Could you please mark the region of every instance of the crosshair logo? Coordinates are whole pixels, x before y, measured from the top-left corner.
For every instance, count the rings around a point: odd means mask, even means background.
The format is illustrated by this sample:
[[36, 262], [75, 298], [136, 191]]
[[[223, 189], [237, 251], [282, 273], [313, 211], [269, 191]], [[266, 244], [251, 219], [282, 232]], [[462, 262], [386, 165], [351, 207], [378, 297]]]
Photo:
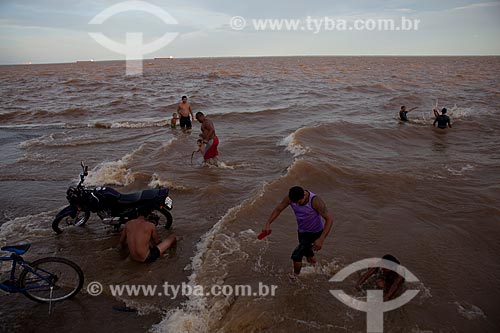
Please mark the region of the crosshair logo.
[[[110, 39], [100, 32], [95, 33], [88, 33], [91, 37], [104, 47], [114, 52], [125, 55], [126, 65], [126, 75], [142, 75], [142, 62], [144, 55], [154, 52], [164, 47], [171, 42], [178, 36], [179, 32], [166, 32], [163, 36], [156, 40], [147, 44], [143, 44], [143, 32], [126, 32], [125, 44], [121, 44]], [[133, 11], [139, 11], [149, 13], [157, 17], [166, 24], [178, 24], [177, 20], [171, 16], [168, 12], [159, 7], [144, 1], [125, 1], [109, 7], [104, 10], [91, 19], [88, 24], [98, 25], [102, 24], [111, 17], [124, 12]]]
[[[419, 290], [407, 290], [399, 297], [391, 301], [383, 302], [383, 290], [367, 290], [367, 298], [366, 302], [360, 301], [348, 295], [343, 290], [329, 290], [333, 296], [346, 305], [357, 310], [367, 312], [367, 332], [383, 332], [383, 313], [396, 309], [406, 304], [418, 294]], [[363, 270], [374, 267], [379, 267], [388, 269], [396, 272], [408, 282], [420, 282], [408, 269], [389, 260], [378, 258], [370, 258], [358, 261], [344, 268], [333, 276], [329, 281], [332, 282], [340, 282], [356, 271]]]

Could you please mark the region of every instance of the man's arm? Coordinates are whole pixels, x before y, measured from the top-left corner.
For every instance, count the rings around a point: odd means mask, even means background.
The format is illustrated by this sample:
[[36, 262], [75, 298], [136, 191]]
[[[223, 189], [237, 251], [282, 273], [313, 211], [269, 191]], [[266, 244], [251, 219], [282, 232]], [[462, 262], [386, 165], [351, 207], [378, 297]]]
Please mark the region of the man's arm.
[[433, 126], [435, 126], [435, 125], [438, 121], [438, 117], [436, 117], [433, 123]]
[[409, 110], [407, 111], [410, 112], [418, 108], [419, 107], [416, 107], [412, 108]]
[[449, 116], [447, 120], [447, 121], [449, 128], [452, 128], [451, 122]]
[[371, 276], [376, 272], [378, 268], [371, 268], [364, 274], [363, 275], [358, 281], [356, 287], [358, 288]]
[[181, 109], [181, 104], [179, 103], [177, 108], [177, 112], [179, 119], [182, 117], [181, 111], [182, 107]]
[[325, 221], [325, 225], [323, 231], [321, 235], [313, 244], [313, 250], [318, 251], [322, 248], [325, 239], [329, 233], [333, 224], [333, 217], [328, 211], [325, 204], [322, 199], [317, 196], [313, 198], [312, 207], [314, 209], [323, 217]]
[[388, 301], [391, 300], [398, 289], [403, 282], [403, 278], [400, 276], [399, 275], [395, 282], [391, 286], [389, 291], [384, 298], [384, 301]]
[[194, 118], [195, 120], [192, 110], [191, 105], [189, 105], [189, 113], [191, 114], [191, 118], [194, 123]]
[[290, 199], [287, 195], [278, 205], [273, 211], [267, 221], [265, 226], [263, 230], [268, 231], [270, 230], [270, 226], [273, 221], [280, 215], [283, 210], [287, 208], [290, 203]]

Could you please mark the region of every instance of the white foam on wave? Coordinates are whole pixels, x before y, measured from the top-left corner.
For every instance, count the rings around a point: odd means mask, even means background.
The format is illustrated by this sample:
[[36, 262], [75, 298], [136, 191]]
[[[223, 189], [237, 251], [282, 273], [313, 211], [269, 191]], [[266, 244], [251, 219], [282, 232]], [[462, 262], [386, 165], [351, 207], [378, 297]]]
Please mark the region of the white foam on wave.
[[[183, 303], [182, 307], [169, 311], [160, 323], [152, 327], [150, 331], [157, 333], [177, 332], [188, 333], [201, 333], [210, 331], [211, 324], [221, 318], [224, 310], [231, 301], [225, 298], [219, 300], [213, 304], [209, 304], [210, 299], [206, 296], [196, 295], [190, 295], [187, 301]], [[252, 204], [263, 195], [267, 183], [264, 183], [259, 193], [251, 199], [249, 199], [238, 205], [229, 209], [226, 213], [208, 232], [204, 234], [196, 245], [195, 255], [192, 259], [191, 264], [184, 269], [191, 269], [192, 273], [188, 278], [188, 284], [194, 288], [196, 284], [207, 254], [212, 248], [218, 236], [217, 245], [225, 250], [224, 255], [229, 255], [240, 250], [240, 243], [233, 237], [221, 234], [221, 229], [227, 221], [234, 220], [238, 212], [244, 207]], [[223, 267], [223, 263], [219, 261], [217, 264], [218, 270], [222, 276], [215, 277], [218, 282], [222, 283], [227, 273]], [[254, 231], [247, 231], [240, 236], [247, 237], [252, 234], [255, 235]], [[221, 257], [220, 256], [214, 256], [210, 259], [216, 259]]]
[[206, 166], [210, 168], [226, 169], [230, 170], [234, 170], [235, 168], [234, 166], [226, 164], [226, 163], [221, 161], [217, 161], [216, 164], [210, 163], [205, 163], [204, 166]]
[[[451, 118], [451, 122], [467, 119], [472, 115], [482, 113], [478, 110], [468, 107], [460, 107], [455, 104], [452, 108], [447, 108], [447, 115]], [[432, 109], [422, 111], [414, 111], [409, 114], [410, 121], [421, 124], [432, 124], [435, 119]], [[399, 116], [396, 117], [399, 119]]]
[[[114, 161], [102, 162], [89, 172], [89, 175], [86, 179], [85, 183], [92, 186], [111, 185], [125, 186], [129, 185], [135, 181], [135, 177], [134, 173], [130, 167], [130, 163], [132, 162], [136, 155], [143, 151], [148, 143], [143, 143], [138, 148], [122, 157], [121, 159]], [[153, 175], [152, 179], [150, 183], [150, 187], [155, 187], [160, 181], [157, 175]], [[170, 146], [177, 138], [172, 138], [162, 144], [161, 149], [164, 149]]]
[[168, 125], [168, 120], [144, 120], [140, 121], [122, 121], [114, 122], [110, 124], [110, 128], [137, 128], [158, 127], [164, 127]]
[[455, 169], [451, 167], [447, 166], [446, 167], [447, 171], [451, 173], [452, 175], [456, 176], [460, 176], [469, 171], [473, 171], [475, 169], [473, 165], [468, 164], [464, 166], [463, 166], [459, 169]]
[[0, 244], [6, 245], [8, 243], [25, 242], [34, 237], [47, 237], [54, 233], [50, 228], [51, 222], [55, 215], [55, 212], [42, 212], [42, 213], [15, 218], [6, 222], [0, 226]]
[[184, 186], [178, 184], [174, 181], [168, 180], [163, 180], [158, 174], [154, 173], [151, 177], [151, 181], [149, 182], [148, 187], [153, 188], [162, 188], [166, 187], [170, 189], [182, 190], [186, 190], [188, 189]]
[[280, 141], [278, 145], [281, 146], [286, 146], [285, 150], [288, 151], [293, 154], [294, 158], [305, 154], [311, 150], [307, 147], [304, 147], [304, 146], [297, 142], [296, 134], [299, 130], [295, 131], [297, 132], [292, 133]]
[[128, 165], [132, 160], [134, 156], [138, 151], [142, 150], [144, 145], [141, 145], [139, 148], [128, 154], [127, 154], [117, 161], [103, 162], [99, 164], [93, 169], [90, 171], [85, 183], [92, 186], [109, 185], [127, 186], [136, 180], [132, 171], [128, 166]]
[[307, 263], [305, 264], [301, 271], [301, 275], [303, 276], [314, 275], [324, 275], [328, 277], [332, 277], [335, 273], [339, 271], [341, 267], [338, 262], [334, 260], [335, 261], [325, 263], [319, 262], [315, 264], [312, 265]]
[[54, 142], [56, 133], [53, 133], [45, 135], [35, 138], [22, 142], [19, 144], [19, 148], [23, 149], [24, 148], [28, 148], [34, 146], [47, 145], [51, 143], [52, 142]]
[[482, 318], [486, 319], [486, 315], [484, 314], [483, 310], [478, 307], [478, 306], [464, 302], [462, 304], [458, 302], [453, 303], [457, 306], [457, 310], [460, 315], [465, 318], [469, 320], [473, 320], [477, 319]]

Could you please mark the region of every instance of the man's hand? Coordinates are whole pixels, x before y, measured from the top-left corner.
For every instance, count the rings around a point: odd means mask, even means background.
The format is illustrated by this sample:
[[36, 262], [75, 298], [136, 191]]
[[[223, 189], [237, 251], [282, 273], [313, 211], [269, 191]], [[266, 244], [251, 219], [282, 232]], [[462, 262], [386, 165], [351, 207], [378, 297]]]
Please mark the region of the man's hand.
[[320, 238], [318, 239], [314, 242], [312, 247], [314, 251], [318, 251], [322, 248], [324, 240], [323, 238]]

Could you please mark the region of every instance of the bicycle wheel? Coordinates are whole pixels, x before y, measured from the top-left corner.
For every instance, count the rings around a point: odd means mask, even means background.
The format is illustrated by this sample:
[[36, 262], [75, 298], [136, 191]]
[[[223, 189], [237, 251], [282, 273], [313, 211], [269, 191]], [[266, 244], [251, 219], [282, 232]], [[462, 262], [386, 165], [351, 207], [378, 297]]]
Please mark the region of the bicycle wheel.
[[80, 291], [83, 286], [84, 280], [84, 276], [80, 267], [75, 263], [67, 259], [55, 257], [48, 257], [34, 261], [28, 265], [32, 271], [26, 268], [21, 273], [19, 279], [21, 288], [25, 289], [23, 292], [25, 296], [37, 302], [56, 302], [65, 300], [74, 296]]

